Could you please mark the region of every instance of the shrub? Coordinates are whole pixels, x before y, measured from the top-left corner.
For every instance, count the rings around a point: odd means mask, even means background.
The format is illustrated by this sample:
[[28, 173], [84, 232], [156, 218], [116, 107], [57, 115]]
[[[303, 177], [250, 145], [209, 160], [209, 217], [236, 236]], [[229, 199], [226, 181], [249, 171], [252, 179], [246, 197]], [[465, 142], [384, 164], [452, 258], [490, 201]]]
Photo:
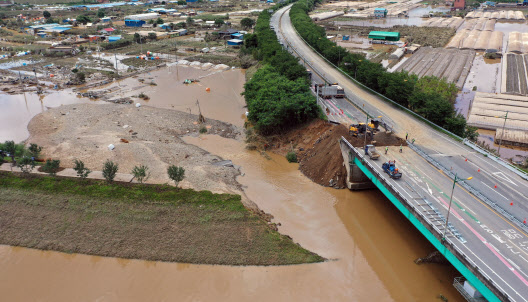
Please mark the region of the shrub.
[[48, 173], [52, 176], [55, 176], [56, 174], [59, 170], [60, 164], [60, 160], [55, 160], [48, 159], [45, 163], [43, 167], [42, 166], [42, 171]]
[[136, 180], [140, 183], [142, 183], [147, 180], [150, 176], [149, 168], [146, 166], [143, 165], [139, 166], [135, 166], [131, 172]]
[[35, 166], [35, 161], [30, 158], [26, 156], [24, 156], [18, 161], [17, 166], [18, 167], [19, 167], [24, 174], [29, 174], [33, 170]]
[[102, 173], [104, 178], [109, 182], [112, 182], [114, 179], [117, 173], [118, 169], [118, 164], [117, 164], [112, 161], [108, 160], [104, 163]]
[[202, 125], [199, 130], [200, 135], [201, 134], [203, 134], [207, 133], [207, 129], [206, 127]]
[[167, 171], [169, 178], [175, 182], [175, 183], [177, 187], [178, 183], [184, 179], [185, 169], [182, 167], [172, 165], [168, 167]]
[[293, 163], [297, 163], [297, 157], [295, 152], [288, 152], [286, 156], [286, 159], [289, 161], [287, 162]]
[[40, 156], [40, 152], [42, 151], [42, 147], [41, 147], [36, 144], [31, 143], [28, 149], [30, 155], [36, 159], [37, 158]]
[[78, 174], [76, 175], [82, 179], [88, 178], [87, 177], [91, 172], [92, 171], [87, 168], [86, 168], [83, 161], [78, 160], [74, 160], [74, 169], [77, 173]]

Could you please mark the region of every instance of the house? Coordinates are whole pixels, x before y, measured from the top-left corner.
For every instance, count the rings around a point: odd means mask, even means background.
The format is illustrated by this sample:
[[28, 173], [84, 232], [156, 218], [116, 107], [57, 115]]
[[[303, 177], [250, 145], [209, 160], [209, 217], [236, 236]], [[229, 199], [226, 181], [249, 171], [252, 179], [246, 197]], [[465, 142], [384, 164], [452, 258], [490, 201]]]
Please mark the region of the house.
[[465, 8], [465, 0], [455, 0], [452, 10], [464, 10]]
[[0, 7], [5, 7], [9, 6], [14, 5], [14, 0], [10, 0], [12, 1], [0, 1]]
[[103, 17], [102, 19], [101, 17], [101, 22], [103, 23], [107, 23], [111, 22], [111, 18], [109, 17]]
[[120, 40], [121, 40], [122, 37], [119, 35], [115, 36], [109, 36], [108, 41], [110, 42], [114, 42]]
[[219, 37], [223, 38], [227, 37], [231, 37], [232, 34], [239, 33], [239, 31], [231, 28], [230, 29], [219, 31], [218, 30]]
[[182, 36], [187, 34], [188, 32], [188, 30], [186, 29], [180, 29], [176, 30], [173, 32], [177, 33], [178, 36]]
[[234, 39], [244, 40], [243, 39], [243, 34], [239, 33], [233, 33], [235, 34], [231, 34], [231, 38]]
[[111, 34], [116, 30], [113, 28], [106, 28], [101, 30], [100, 29], [99, 33], [106, 34]]
[[143, 20], [125, 19], [125, 26], [130, 27], [141, 27], [147, 23], [145, 22], [147, 21]]
[[388, 11], [386, 8], [375, 8], [374, 11], [374, 17], [377, 18], [386, 18]]

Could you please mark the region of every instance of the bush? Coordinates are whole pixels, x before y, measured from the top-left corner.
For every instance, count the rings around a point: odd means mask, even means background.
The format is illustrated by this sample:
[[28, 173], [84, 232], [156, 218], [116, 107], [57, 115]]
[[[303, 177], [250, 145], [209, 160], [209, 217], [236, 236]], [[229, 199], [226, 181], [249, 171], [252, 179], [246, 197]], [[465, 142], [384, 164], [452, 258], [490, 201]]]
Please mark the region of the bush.
[[287, 162], [293, 163], [297, 163], [297, 157], [295, 152], [288, 152], [286, 156], [286, 159], [289, 161]]
[[118, 164], [115, 164], [113, 161], [107, 160], [104, 164], [102, 171], [103, 176], [108, 182], [112, 182], [114, 179], [117, 173], [118, 169]]
[[168, 167], [167, 171], [169, 178], [175, 182], [176, 186], [177, 186], [179, 182], [180, 182], [184, 179], [185, 169], [182, 167], [172, 165]]
[[30, 158], [26, 156], [23, 156], [17, 163], [17, 167], [21, 169], [21, 171], [25, 174], [29, 174], [34, 169], [35, 165], [35, 161]]
[[60, 160], [55, 160], [48, 159], [45, 163], [43, 167], [42, 166], [42, 171], [48, 173], [52, 176], [55, 176], [58, 171], [59, 171], [60, 165]]
[[73, 169], [77, 172], [77, 176], [81, 178], [82, 179], [86, 179], [87, 177], [91, 172], [92, 171], [87, 168], [86, 168], [83, 161], [78, 160], [74, 160], [74, 167]]
[[150, 176], [149, 168], [146, 166], [143, 165], [139, 166], [135, 166], [131, 172], [135, 179], [140, 183], [142, 183], [147, 180]]
[[199, 133], [202, 134], [203, 134], [207, 133], [207, 128], [205, 126], [201, 126], [199, 130]]

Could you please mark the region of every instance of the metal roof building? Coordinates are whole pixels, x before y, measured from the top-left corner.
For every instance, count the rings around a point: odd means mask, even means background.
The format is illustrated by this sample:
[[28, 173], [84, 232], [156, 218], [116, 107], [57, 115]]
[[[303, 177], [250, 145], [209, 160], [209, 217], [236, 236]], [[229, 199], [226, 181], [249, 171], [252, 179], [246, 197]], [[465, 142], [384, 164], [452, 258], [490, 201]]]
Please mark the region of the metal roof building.
[[400, 39], [400, 33], [398, 32], [391, 32], [375, 31], [371, 31], [368, 36], [369, 39], [377, 40], [394, 41], [399, 41]]

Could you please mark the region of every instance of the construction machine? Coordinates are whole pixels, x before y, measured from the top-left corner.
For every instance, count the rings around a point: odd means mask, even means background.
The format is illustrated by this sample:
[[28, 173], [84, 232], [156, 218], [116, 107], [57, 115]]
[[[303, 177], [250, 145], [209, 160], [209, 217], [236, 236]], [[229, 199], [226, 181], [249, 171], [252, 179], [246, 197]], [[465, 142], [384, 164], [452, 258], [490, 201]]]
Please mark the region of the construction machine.
[[365, 134], [366, 132], [366, 135], [371, 137], [374, 135], [375, 125], [371, 123], [367, 124], [363, 123], [358, 123], [360, 124], [351, 124], [349, 128], [349, 134], [356, 137], [361, 134]]
[[377, 151], [374, 145], [366, 145], [365, 148], [365, 154], [369, 156], [370, 159], [375, 160], [379, 159], [380, 155]]

